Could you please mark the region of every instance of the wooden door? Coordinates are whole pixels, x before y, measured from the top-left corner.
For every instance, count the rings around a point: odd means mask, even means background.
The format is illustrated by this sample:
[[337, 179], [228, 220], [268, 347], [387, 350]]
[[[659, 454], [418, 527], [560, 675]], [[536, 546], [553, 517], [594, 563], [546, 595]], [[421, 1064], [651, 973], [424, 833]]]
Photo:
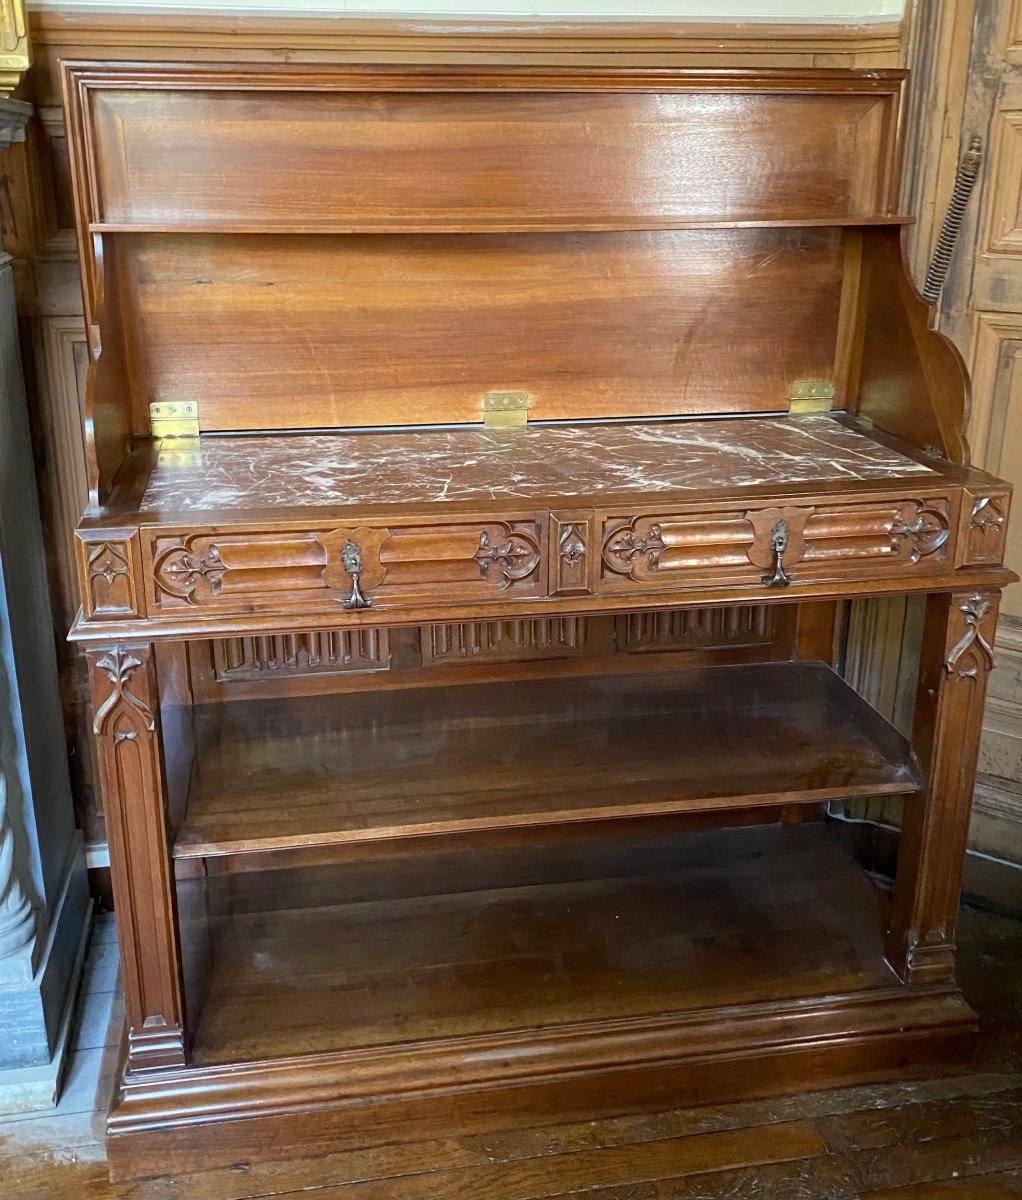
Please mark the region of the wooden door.
[[[1022, 486], [1022, 0], [918, 0], [908, 14], [909, 63], [914, 75], [910, 101], [905, 186], [907, 208], [919, 217], [909, 243], [916, 280], [922, 281], [953, 186], [955, 170], [972, 138], [982, 139], [982, 168], [968, 207], [939, 306], [938, 325], [962, 351], [973, 379], [969, 435], [973, 463]], [[1006, 589], [997, 636], [998, 666], [991, 678], [971, 837], [972, 848], [1022, 863], [1022, 583]], [[1016, 519], [1008, 528], [1008, 566], [1022, 570], [1022, 523]], [[990, 892], [989, 883], [973, 875], [976, 890]], [[1004, 513], [978, 514], [978, 519], [1002, 520]]]

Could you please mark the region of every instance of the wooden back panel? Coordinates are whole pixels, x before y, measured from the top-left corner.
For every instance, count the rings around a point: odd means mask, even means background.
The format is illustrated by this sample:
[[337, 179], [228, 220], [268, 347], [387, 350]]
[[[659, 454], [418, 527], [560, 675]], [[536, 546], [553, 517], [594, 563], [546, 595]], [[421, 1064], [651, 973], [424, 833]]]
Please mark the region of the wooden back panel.
[[319, 74], [275, 68], [253, 71], [111, 67], [75, 75], [85, 138], [89, 222], [117, 226], [373, 229], [505, 228], [555, 224], [626, 227], [631, 224], [699, 220], [845, 220], [889, 215], [894, 198], [898, 75], [834, 72], [815, 75], [677, 72], [662, 74], [447, 70], [443, 74], [366, 69]]
[[[484, 392], [522, 388], [533, 395], [529, 419], [768, 411], [784, 408], [792, 381], [833, 376], [842, 274], [841, 238], [834, 229], [728, 229], [613, 233], [466, 235], [217, 236], [169, 234], [123, 237], [131, 326], [136, 329], [140, 401], [198, 398], [203, 431], [480, 421]], [[141, 405], [134, 421], [140, 433], [147, 429], [147, 410]]]
[[93, 64], [67, 64], [65, 86], [89, 334], [95, 363], [86, 425], [95, 442], [90, 480], [94, 504], [106, 490], [131, 434], [148, 436], [150, 402], [197, 400], [204, 430], [288, 429], [479, 421], [486, 391], [520, 388], [533, 394], [532, 419], [771, 411], [785, 407], [793, 380], [834, 378], [845, 401], [855, 284], [840, 232], [847, 226], [896, 222], [900, 72], [577, 70]]

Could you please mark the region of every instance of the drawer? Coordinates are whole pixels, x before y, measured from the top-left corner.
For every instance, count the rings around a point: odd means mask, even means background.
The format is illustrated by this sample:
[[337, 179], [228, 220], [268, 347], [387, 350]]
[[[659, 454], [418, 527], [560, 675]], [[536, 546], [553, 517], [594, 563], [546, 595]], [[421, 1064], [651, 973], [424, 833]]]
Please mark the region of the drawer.
[[604, 592], [737, 584], [783, 587], [800, 583], [873, 579], [898, 573], [945, 572], [953, 560], [952, 531], [956, 526], [953, 498], [942, 496], [937, 498], [842, 503], [769, 505], [759, 508], [645, 514], [629, 517], [610, 513], [602, 521], [602, 554], [599, 587]]
[[309, 531], [230, 531], [196, 534], [180, 531], [155, 531], [144, 545], [143, 558], [148, 585], [150, 612], [170, 612], [197, 607], [220, 611], [252, 612], [335, 604], [346, 609], [417, 607], [545, 595], [546, 588], [545, 519], [535, 514], [516, 519], [480, 518], [441, 524], [387, 524]]

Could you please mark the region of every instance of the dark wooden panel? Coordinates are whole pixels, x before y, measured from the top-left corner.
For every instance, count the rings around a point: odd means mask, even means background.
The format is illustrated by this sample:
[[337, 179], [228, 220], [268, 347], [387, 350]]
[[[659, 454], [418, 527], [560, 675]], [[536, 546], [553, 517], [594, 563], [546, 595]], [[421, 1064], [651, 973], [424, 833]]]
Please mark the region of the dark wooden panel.
[[715, 668], [670, 674], [522, 681], [441, 689], [220, 704], [198, 710], [195, 770], [187, 817], [177, 835], [177, 856], [369, 841], [671, 812], [909, 791], [918, 785], [904, 740], [829, 669], [819, 665], [785, 663]]
[[[116, 76], [92, 96], [94, 222], [176, 225], [257, 223], [262, 228], [306, 226], [366, 228], [527, 223], [531, 220], [618, 224], [644, 220], [834, 218], [883, 214], [889, 173], [891, 95], [874, 94], [859, 80], [860, 94], [776, 94], [742, 89], [742, 80], [689, 82], [663, 75], [658, 89], [606, 91], [607, 77], [575, 91], [527, 91], [528, 79], [492, 76], [487, 90], [457, 94], [457, 76], [450, 74], [419, 95], [406, 75], [400, 91], [294, 90], [251, 90], [241, 80], [234, 91], [211, 88], [199, 76], [164, 91], [142, 76], [137, 88], [118, 88]], [[372, 72], [362, 73], [360, 87], [372, 86]]]
[[132, 237], [129, 248], [142, 368], [136, 427], [146, 433], [148, 400], [197, 399], [204, 431], [480, 421], [484, 393], [496, 389], [526, 389], [534, 397], [529, 419], [775, 410], [784, 408], [794, 379], [833, 377], [842, 272], [838, 231], [744, 229], [592, 234], [331, 237], [158, 235]]

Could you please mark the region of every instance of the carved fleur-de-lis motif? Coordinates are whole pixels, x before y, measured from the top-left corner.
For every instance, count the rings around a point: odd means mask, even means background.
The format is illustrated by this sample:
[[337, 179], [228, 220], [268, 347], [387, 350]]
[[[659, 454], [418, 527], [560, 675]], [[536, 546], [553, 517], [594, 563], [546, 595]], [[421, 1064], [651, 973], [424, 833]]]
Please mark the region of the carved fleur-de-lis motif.
[[933, 553], [947, 542], [949, 535], [949, 530], [947, 522], [943, 515], [930, 508], [920, 507], [914, 520], [907, 520], [903, 517], [899, 517], [891, 524], [890, 535], [892, 539], [909, 539], [912, 547], [911, 559], [914, 563], [920, 558]]
[[134, 671], [142, 665], [142, 661], [128, 650], [118, 646], [102, 656], [96, 664], [97, 669], [103, 671], [112, 685], [110, 693], [96, 712], [94, 718], [94, 731], [98, 736], [112, 731], [116, 741], [136, 740], [140, 731], [152, 732], [155, 727], [154, 714], [147, 704], [131, 691], [128, 685]]
[[154, 566], [154, 573], [161, 590], [190, 604], [197, 604], [195, 593], [198, 582], [203, 579], [214, 596], [222, 592], [223, 581], [227, 568], [223, 562], [217, 545], [211, 543], [205, 551], [195, 552], [189, 542], [182, 546], [172, 548], [159, 557]]
[[623, 565], [628, 565], [638, 556], [645, 554], [648, 568], [652, 571], [658, 569], [660, 556], [666, 547], [662, 534], [662, 527], [658, 524], [650, 524], [648, 535], [642, 536], [633, 529], [628, 530], [607, 544], [606, 554]]
[[564, 529], [561, 535], [559, 546], [560, 556], [565, 565], [572, 567], [577, 566], [586, 556], [586, 543], [579, 525], [575, 524], [568, 524]]
[[473, 557], [479, 566], [483, 580], [491, 579], [494, 572], [499, 572], [498, 588], [503, 591], [516, 581], [525, 579], [536, 569], [540, 560], [538, 547], [526, 536], [516, 533], [509, 533], [505, 540], [496, 545], [492, 542], [489, 532], [484, 530], [480, 535], [479, 548]]
[[950, 674], [954, 673], [963, 678], [976, 678], [980, 670], [991, 670], [995, 664], [993, 648], [982, 632], [981, 626], [991, 609], [991, 603], [977, 592], [958, 607], [964, 615], [966, 631], [949, 652], [945, 661], [945, 670]]

